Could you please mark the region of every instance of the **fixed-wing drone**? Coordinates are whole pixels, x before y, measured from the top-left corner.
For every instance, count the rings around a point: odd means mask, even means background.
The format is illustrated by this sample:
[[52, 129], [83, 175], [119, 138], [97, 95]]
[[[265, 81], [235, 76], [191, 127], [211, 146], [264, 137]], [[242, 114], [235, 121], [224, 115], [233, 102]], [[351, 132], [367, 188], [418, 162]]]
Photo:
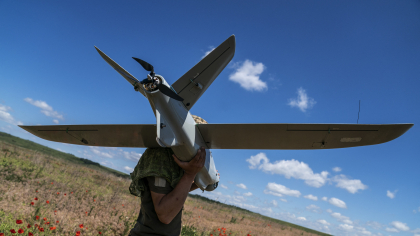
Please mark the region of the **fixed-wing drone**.
[[218, 186], [219, 178], [210, 149], [326, 149], [341, 148], [379, 144], [395, 139], [405, 133], [414, 124], [390, 124], [380, 125], [358, 124], [226, 124], [197, 124], [189, 111], [235, 55], [235, 37], [232, 35], [180, 78], [170, 86], [161, 75], [155, 74], [153, 66], [139, 58], [134, 58], [146, 71], [150, 71], [146, 79], [139, 81], [100, 50], [95, 47], [103, 59], [110, 65], [132, 85], [134, 89], [147, 98], [156, 117], [156, 124], [110, 125], [62, 125], [40, 126], [19, 126], [40, 138], [52, 141], [89, 146], [120, 147], [170, 147], [181, 160], [188, 161], [193, 158], [201, 146], [206, 148], [206, 160], [204, 168], [197, 175], [194, 182], [203, 190], [212, 191]]

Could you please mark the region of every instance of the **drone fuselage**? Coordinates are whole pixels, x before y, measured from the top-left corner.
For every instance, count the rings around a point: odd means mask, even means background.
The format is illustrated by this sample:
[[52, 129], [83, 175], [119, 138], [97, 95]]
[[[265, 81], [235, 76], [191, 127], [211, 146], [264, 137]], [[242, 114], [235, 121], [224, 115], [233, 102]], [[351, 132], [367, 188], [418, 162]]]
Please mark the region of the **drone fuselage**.
[[[159, 145], [163, 147], [167, 147], [171, 148], [177, 157], [183, 161], [190, 161], [196, 154], [199, 148], [202, 146], [206, 148], [206, 159], [204, 168], [196, 175], [195, 183], [203, 190], [212, 190], [217, 187], [217, 183], [219, 180], [219, 176], [215, 168], [214, 161], [210, 151], [207, 147], [205, 142], [191, 114], [182, 102], [171, 98], [161, 92], [157, 89], [152, 91], [146, 89], [142, 87], [151, 106], [156, 117], [156, 140]], [[162, 83], [168, 87], [170, 86], [161, 75], [154, 75], [160, 79]]]

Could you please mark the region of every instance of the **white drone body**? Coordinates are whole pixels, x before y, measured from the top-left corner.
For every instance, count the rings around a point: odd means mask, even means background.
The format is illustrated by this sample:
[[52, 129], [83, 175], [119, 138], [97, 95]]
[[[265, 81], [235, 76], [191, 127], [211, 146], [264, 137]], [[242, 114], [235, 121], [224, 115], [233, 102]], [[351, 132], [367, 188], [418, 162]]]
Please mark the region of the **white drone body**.
[[172, 149], [178, 158], [184, 161], [190, 161], [196, 154], [198, 149], [202, 146], [206, 148], [206, 160], [204, 168], [196, 175], [195, 182], [201, 190], [211, 191], [215, 189], [219, 181], [219, 176], [216, 170], [213, 158], [209, 149], [280, 149], [297, 150], [342, 148], [378, 144], [390, 141], [404, 134], [414, 124], [386, 124], [382, 125], [370, 124], [287, 124], [283, 123], [267, 124], [197, 124], [190, 113], [190, 110], [234, 56], [235, 50], [235, 37], [232, 35], [170, 86], [162, 76], [154, 74], [153, 66], [143, 60], [135, 58], [147, 71], [151, 71], [147, 79], [139, 81], [100, 50], [95, 47], [104, 60], [110, 65], [133, 86], [135, 90], [147, 98], [156, 117], [156, 124], [144, 124], [122, 125], [118, 124], [102, 125], [62, 125], [40, 126], [19, 126], [38, 137], [53, 141], [90, 146], [121, 147], [168, 147]]

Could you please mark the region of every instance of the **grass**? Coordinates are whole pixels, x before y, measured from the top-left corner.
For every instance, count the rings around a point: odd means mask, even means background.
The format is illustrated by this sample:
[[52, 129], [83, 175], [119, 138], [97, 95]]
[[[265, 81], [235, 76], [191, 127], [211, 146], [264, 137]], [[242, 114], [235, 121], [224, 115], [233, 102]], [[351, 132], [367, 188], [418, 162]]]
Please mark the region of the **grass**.
[[[94, 163], [87, 162], [80, 158], [25, 140], [0, 132], [0, 235], [18, 235], [19, 228], [24, 231], [23, 235], [70, 235], [96, 235], [126, 235], [134, 225], [140, 209], [140, 200], [129, 193], [128, 188], [131, 182], [127, 176]], [[214, 201], [197, 195], [189, 195], [183, 209], [182, 228], [181, 236], [223, 235], [227, 236], [248, 235], [327, 235], [319, 232], [286, 222], [274, 219], [233, 206]], [[18, 224], [17, 220], [21, 220], [23, 224]], [[12, 229], [17, 233], [11, 234]]]

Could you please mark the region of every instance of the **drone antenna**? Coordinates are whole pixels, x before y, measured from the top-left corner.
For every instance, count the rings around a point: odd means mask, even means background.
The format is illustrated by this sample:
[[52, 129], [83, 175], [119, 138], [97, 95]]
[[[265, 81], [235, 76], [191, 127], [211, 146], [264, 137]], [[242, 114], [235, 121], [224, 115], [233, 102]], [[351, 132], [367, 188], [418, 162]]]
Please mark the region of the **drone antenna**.
[[358, 114], [357, 125], [359, 121], [360, 110], [360, 106], [361, 100], [359, 100], [359, 110]]

